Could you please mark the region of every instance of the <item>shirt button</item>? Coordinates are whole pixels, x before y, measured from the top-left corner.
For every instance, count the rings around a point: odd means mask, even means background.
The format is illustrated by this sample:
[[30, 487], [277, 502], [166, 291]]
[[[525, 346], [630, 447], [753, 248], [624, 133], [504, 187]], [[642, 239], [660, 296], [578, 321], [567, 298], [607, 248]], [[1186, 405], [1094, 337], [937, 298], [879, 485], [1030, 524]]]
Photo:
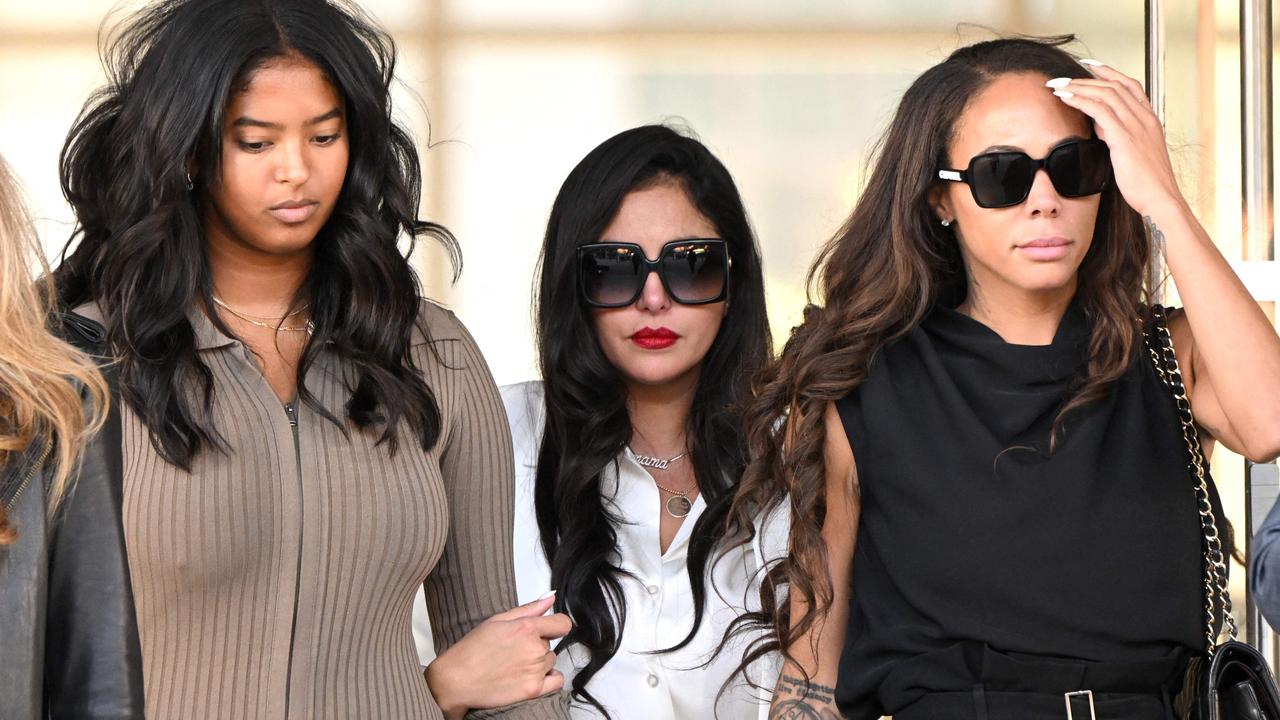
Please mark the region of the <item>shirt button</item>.
[[658, 686], [659, 682], [659, 678], [653, 674], [648, 674], [646, 681], [650, 688], [654, 688]]
[[651, 584], [646, 587], [647, 592], [651, 595], [657, 595], [659, 591], [658, 586]]

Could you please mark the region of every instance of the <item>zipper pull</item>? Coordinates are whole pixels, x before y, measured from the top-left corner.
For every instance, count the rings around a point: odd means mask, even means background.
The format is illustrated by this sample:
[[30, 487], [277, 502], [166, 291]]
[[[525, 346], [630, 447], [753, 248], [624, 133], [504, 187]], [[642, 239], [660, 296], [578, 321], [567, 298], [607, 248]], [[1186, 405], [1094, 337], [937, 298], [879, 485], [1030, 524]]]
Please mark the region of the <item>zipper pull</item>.
[[292, 404], [284, 406], [291, 427], [298, 427], [298, 420], [294, 408]]

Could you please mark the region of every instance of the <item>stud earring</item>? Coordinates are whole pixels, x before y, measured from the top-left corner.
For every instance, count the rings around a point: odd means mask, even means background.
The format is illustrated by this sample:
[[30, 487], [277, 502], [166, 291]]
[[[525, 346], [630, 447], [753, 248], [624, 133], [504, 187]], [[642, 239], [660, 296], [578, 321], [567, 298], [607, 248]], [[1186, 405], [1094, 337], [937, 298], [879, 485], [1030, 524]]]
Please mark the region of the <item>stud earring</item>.
[[940, 224], [944, 227], [948, 227], [952, 224], [953, 220], [944, 218], [940, 222]]

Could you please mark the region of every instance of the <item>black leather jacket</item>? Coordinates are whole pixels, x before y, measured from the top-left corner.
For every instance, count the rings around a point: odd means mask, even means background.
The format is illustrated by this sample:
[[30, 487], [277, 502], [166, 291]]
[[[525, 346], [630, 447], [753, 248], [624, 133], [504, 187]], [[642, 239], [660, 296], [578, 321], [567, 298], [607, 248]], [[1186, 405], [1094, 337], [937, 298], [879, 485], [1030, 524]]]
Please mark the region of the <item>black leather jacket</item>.
[[[7, 720], [36, 720], [40, 718], [115, 719], [143, 717], [141, 661], [121, 520], [122, 474], [120, 420], [114, 409], [104, 429], [88, 443], [81, 466], [54, 520], [46, 520], [46, 491], [52, 479], [48, 442], [42, 441], [0, 467], [0, 500], [19, 534], [15, 543], [0, 548], [0, 716]], [[76, 315], [62, 316], [62, 332], [69, 341], [94, 355], [101, 355], [105, 334], [99, 325]]]

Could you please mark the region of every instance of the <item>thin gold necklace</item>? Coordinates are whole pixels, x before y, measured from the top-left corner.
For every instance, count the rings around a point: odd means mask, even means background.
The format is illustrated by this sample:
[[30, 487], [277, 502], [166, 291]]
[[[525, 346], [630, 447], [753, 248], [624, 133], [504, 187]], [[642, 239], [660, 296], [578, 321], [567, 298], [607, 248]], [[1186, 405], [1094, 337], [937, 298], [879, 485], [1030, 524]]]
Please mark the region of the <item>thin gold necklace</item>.
[[[664, 505], [667, 514], [674, 518], [680, 519], [686, 517], [690, 512], [693, 504], [687, 496], [695, 490], [693, 489], [682, 492], [668, 488], [658, 482], [656, 477], [649, 473], [650, 477], [658, 488], [670, 495]], [[642, 467], [666, 470], [670, 463], [678, 460], [688, 455], [688, 450], [669, 458], [658, 458], [654, 456], [637, 454], [628, 444], [627, 448]]]
[[240, 317], [246, 319], [255, 319], [265, 321], [277, 321], [284, 320], [297, 315], [309, 308], [310, 303], [306, 303], [299, 308], [283, 316], [259, 316], [232, 309], [222, 300], [215, 294], [213, 296], [214, 302]]
[[[279, 332], [306, 332], [310, 335], [314, 330], [314, 324], [308, 320], [304, 326], [281, 326], [272, 325], [240, 312], [232, 308], [214, 294], [213, 299], [215, 303], [235, 316], [255, 326]], [[273, 318], [263, 318], [263, 320], [273, 320], [282, 321], [299, 313], [306, 309], [306, 304], [303, 307], [284, 316]]]
[[684, 518], [690, 513], [692, 506], [692, 502], [688, 496], [693, 490], [681, 492], [670, 489], [662, 485], [654, 477], [654, 484], [661, 490], [665, 491], [671, 495], [664, 504], [667, 514], [675, 518]]

